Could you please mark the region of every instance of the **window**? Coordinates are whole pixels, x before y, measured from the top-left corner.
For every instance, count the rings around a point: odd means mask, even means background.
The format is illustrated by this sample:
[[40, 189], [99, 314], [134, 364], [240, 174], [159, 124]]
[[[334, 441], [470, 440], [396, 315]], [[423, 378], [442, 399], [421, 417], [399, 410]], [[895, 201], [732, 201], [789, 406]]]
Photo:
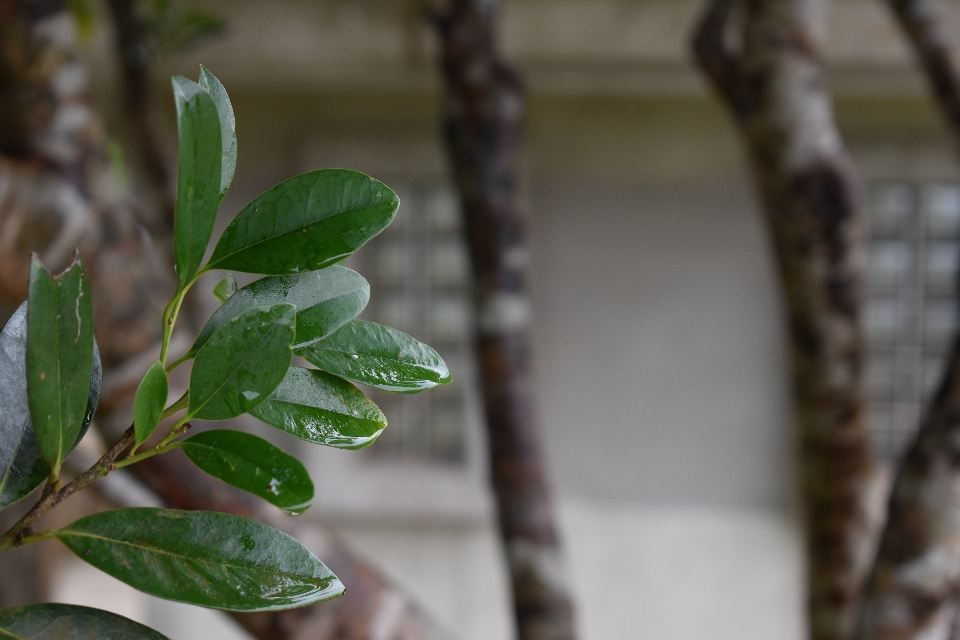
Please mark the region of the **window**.
[[960, 255], [960, 185], [939, 183], [915, 184], [889, 182], [874, 184], [871, 190], [869, 258], [867, 276], [867, 298], [865, 318], [867, 334], [867, 392], [870, 406], [872, 439], [878, 455], [887, 461], [900, 457], [916, 429], [925, 403], [933, 392], [941, 376], [956, 320], [956, 272]]
[[349, 261], [348, 265], [363, 274], [371, 284], [371, 301], [361, 318], [396, 327], [431, 345], [442, 355], [458, 384], [440, 386], [418, 395], [398, 395], [372, 390], [370, 395], [388, 417], [390, 426], [367, 452], [371, 456], [456, 464], [465, 461], [467, 415], [469, 403], [466, 397], [474, 387], [467, 372], [471, 365], [472, 325], [468, 255], [461, 231], [461, 217], [457, 200], [450, 189], [436, 182], [390, 184], [401, 198], [401, 208], [393, 223], [379, 236]]

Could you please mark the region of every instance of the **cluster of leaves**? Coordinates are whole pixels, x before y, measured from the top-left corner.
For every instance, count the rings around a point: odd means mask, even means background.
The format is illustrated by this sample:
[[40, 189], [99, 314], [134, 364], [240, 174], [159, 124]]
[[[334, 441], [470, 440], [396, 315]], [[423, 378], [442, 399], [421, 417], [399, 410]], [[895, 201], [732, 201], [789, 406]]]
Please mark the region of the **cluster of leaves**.
[[[60, 478], [61, 464], [83, 436], [94, 415], [101, 386], [101, 368], [94, 336], [89, 286], [80, 258], [55, 278], [33, 257], [28, 297], [0, 332], [0, 509], [24, 498], [46, 482], [37, 504], [0, 539], [0, 550], [55, 537], [90, 564], [148, 594], [197, 605], [237, 611], [262, 611], [300, 606], [341, 595], [344, 585], [311, 553], [292, 537], [261, 523], [223, 513], [137, 508], [99, 512], [57, 530], [35, 531], [30, 527], [42, 514], [96, 478], [149, 457], [180, 448], [202, 470], [296, 515], [312, 504], [313, 486], [307, 470], [296, 458], [255, 435], [219, 428], [184, 437], [191, 420], [226, 420], [246, 413], [308, 442], [351, 450], [370, 445], [387, 425], [383, 414], [352, 382], [401, 393], [415, 393], [451, 380], [446, 366], [434, 349], [395, 329], [355, 319], [369, 301], [369, 285], [359, 274], [339, 264], [392, 222], [399, 204], [397, 196], [380, 182], [358, 172], [336, 169], [314, 171], [284, 181], [246, 206], [227, 227], [204, 264], [218, 207], [233, 178], [237, 151], [234, 114], [225, 89], [213, 75], [201, 67], [200, 83], [174, 77], [180, 147], [174, 250], [178, 289], [162, 315], [164, 335], [160, 357], [147, 371], [135, 395], [133, 425], [94, 467], [64, 485]], [[102, 611], [47, 603], [0, 611], [0, 633], [29, 639], [36, 629], [81, 627], [131, 638], [158, 638], [157, 633]], [[218, 268], [266, 276], [240, 289], [229, 274], [213, 290], [221, 303], [185, 355], [167, 363], [170, 340], [184, 296], [201, 275]], [[168, 406], [168, 373], [193, 359], [188, 392]], [[316, 368], [290, 366], [296, 353]]]

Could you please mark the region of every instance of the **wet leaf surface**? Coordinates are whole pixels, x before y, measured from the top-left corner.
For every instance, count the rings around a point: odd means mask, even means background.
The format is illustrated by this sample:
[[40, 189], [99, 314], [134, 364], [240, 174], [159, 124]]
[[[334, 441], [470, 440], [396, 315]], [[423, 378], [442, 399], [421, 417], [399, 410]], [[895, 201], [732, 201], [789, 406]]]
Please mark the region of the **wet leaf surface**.
[[248, 307], [286, 302], [294, 305], [297, 310], [295, 346], [304, 346], [325, 337], [358, 315], [365, 307], [369, 299], [369, 285], [364, 278], [354, 271], [341, 266], [333, 266], [322, 270], [287, 276], [269, 276], [256, 281], [236, 291], [211, 317], [199, 334], [191, 350], [194, 355], [205, 343], [217, 328]]
[[371, 444], [387, 425], [386, 418], [377, 406], [358, 389], [348, 382], [325, 372], [297, 367], [291, 367], [284, 379], [266, 401], [250, 412], [262, 421], [304, 440], [319, 444], [346, 449], [358, 449]]
[[44, 603], [5, 609], [0, 610], [0, 638], [31, 640], [91, 640], [98, 639], [121, 640], [169, 640], [166, 636], [127, 618], [109, 612], [87, 607], [52, 603]]
[[201, 511], [179, 511], [149, 508], [132, 508], [104, 512], [85, 517], [57, 532], [56, 536], [83, 560], [114, 577], [148, 594], [190, 604], [236, 611], [263, 611], [297, 607], [336, 597], [343, 593], [343, 585], [313, 554], [291, 536], [256, 521], [227, 514]]
[[198, 352], [191, 374], [188, 417], [209, 420], [222, 420], [237, 416], [249, 411], [265, 400], [281, 381], [289, 368], [292, 358], [291, 346], [295, 333], [296, 308], [288, 302], [249, 308], [221, 325]]
[[27, 318], [26, 373], [30, 415], [43, 458], [56, 471], [76, 441], [85, 422], [93, 365], [93, 325], [91, 295], [82, 263], [78, 259], [63, 273], [53, 278], [34, 255], [31, 264]]
[[211, 236], [220, 199], [221, 173], [221, 129], [220, 118], [214, 99], [198, 84], [180, 76], [174, 76], [172, 81], [177, 112], [179, 151], [176, 206], [174, 230], [174, 250], [176, 270], [181, 287], [195, 275], [201, 263]]
[[201, 65], [199, 84], [211, 97], [218, 112], [221, 134], [221, 175], [219, 201], [223, 199], [234, 177], [237, 157], [237, 139], [235, 131], [236, 126], [234, 112], [226, 90], [216, 77]]
[[230, 484], [260, 497], [294, 515], [301, 513], [309, 507], [314, 498], [314, 487], [308, 472], [299, 460], [258, 436], [233, 430], [224, 429], [201, 432], [183, 441], [180, 446], [189, 458], [203, 471]]
[[359, 172], [342, 169], [324, 169], [303, 174], [285, 181], [259, 196], [244, 208], [228, 226], [218, 242], [209, 263], [209, 267], [270, 275], [292, 274], [324, 268], [350, 255], [385, 228], [392, 220], [399, 205], [398, 197], [382, 183]]
[[398, 330], [372, 322], [353, 320], [328, 337], [307, 347], [298, 349], [297, 354], [321, 369], [347, 379], [389, 391], [401, 393], [417, 393], [441, 384], [449, 383], [451, 379], [448, 368], [437, 352], [429, 346]]
[[168, 380], [162, 363], [157, 361], [148, 369], [137, 390], [134, 403], [134, 425], [135, 437], [137, 446], [144, 442], [153, 432], [159, 423], [168, 395]]
[[[0, 509], [23, 498], [45, 481], [50, 472], [50, 467], [41, 456], [38, 442], [30, 419], [26, 381], [26, 350], [27, 302], [23, 302], [11, 316], [0, 332]], [[87, 400], [87, 409], [80, 432], [74, 445], [83, 437], [94, 415], [102, 386], [102, 370], [99, 352], [94, 342], [94, 355], [91, 379]]]

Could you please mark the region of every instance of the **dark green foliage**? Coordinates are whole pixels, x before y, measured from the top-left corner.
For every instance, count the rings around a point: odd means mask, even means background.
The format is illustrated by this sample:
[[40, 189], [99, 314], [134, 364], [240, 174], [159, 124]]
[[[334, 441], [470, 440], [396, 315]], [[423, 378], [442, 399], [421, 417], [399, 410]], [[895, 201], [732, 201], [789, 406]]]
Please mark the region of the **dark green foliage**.
[[288, 302], [252, 307], [231, 318], [216, 330], [197, 355], [191, 376], [188, 417], [209, 420], [222, 420], [238, 416], [249, 411], [265, 400], [281, 381], [290, 365], [292, 357], [291, 346], [295, 331], [296, 308]]
[[167, 399], [168, 391], [168, 383], [162, 362], [157, 361], [149, 368], [139, 386], [134, 400], [134, 421], [135, 441], [136, 445], [143, 443], [153, 432], [157, 427]]
[[367, 304], [369, 297], [369, 286], [365, 279], [356, 272], [341, 266], [332, 266], [322, 270], [287, 276], [269, 276], [256, 281], [236, 291], [213, 315], [200, 332], [189, 354], [196, 354], [218, 327], [245, 309], [253, 306], [286, 302], [296, 306], [296, 333], [295, 346], [300, 347], [324, 338], [360, 313]]
[[169, 640], [167, 637], [145, 626], [113, 613], [87, 607], [71, 605], [47, 603], [30, 605], [0, 610], [0, 638], [24, 640], [90, 640], [98, 638], [113, 640]]
[[331, 335], [309, 346], [299, 348], [296, 353], [320, 369], [347, 379], [389, 391], [401, 393], [417, 393], [451, 381], [449, 371], [437, 352], [427, 345], [398, 330], [371, 322], [355, 320], [348, 323]]
[[79, 258], [61, 275], [53, 277], [39, 261], [38, 257], [32, 256], [27, 316], [26, 374], [30, 413], [42, 456], [56, 473], [78, 438], [86, 416], [93, 365], [93, 331], [92, 304], [85, 273]]
[[[23, 302], [7, 321], [0, 333], [0, 509], [20, 500], [39, 486], [49, 477], [51, 468], [43, 459], [29, 413], [26, 378], [27, 302]], [[102, 371], [99, 353], [94, 342], [94, 354], [91, 380], [87, 398], [87, 406], [81, 429], [73, 446], [82, 438], [93, 417], [98, 401], [102, 384]]]
[[298, 607], [343, 594], [343, 585], [316, 557], [292, 537], [259, 522], [227, 514], [201, 511], [182, 511], [148, 508], [131, 508], [104, 512], [85, 517], [54, 534], [81, 559], [114, 577], [146, 593], [175, 601], [233, 611], [263, 611]]
[[359, 172], [342, 169], [326, 169], [306, 173], [287, 180], [261, 195], [243, 209], [229, 225], [218, 242], [211, 257], [209, 267], [270, 275], [292, 274], [327, 267], [351, 255], [364, 244], [383, 230], [392, 220], [399, 205], [398, 197], [382, 183]]
[[199, 433], [183, 441], [181, 447], [188, 457], [200, 468], [211, 475], [262, 498], [289, 513], [298, 514], [307, 509], [313, 501], [314, 487], [306, 468], [295, 458], [258, 436], [233, 430], [218, 429]]
[[[340, 596], [344, 585], [315, 557], [291, 536], [258, 522], [227, 514], [156, 509], [123, 509], [90, 515], [60, 530], [35, 531], [35, 521], [64, 498], [112, 470], [179, 448], [201, 469], [294, 515], [311, 506], [315, 489], [306, 468], [296, 458], [257, 436], [232, 430], [210, 430], [183, 438], [191, 420], [223, 420], [248, 413], [305, 441], [349, 450], [370, 445], [388, 424], [381, 410], [348, 380], [400, 393], [413, 393], [451, 381], [447, 367], [434, 349], [395, 329], [354, 319], [366, 307], [371, 290], [361, 275], [339, 264], [391, 223], [400, 202], [379, 180], [341, 168], [315, 171], [287, 180], [255, 199], [229, 224], [206, 265], [202, 264], [219, 205], [234, 176], [237, 150], [234, 113], [225, 89], [209, 71], [202, 69], [199, 83], [174, 77], [180, 148], [173, 256], [180, 286], [163, 315], [163, 340], [159, 360], [148, 369], [135, 394], [133, 425], [124, 438], [94, 466], [65, 485], [59, 475], [61, 463], [83, 435], [97, 405], [103, 375], [93, 336], [90, 293], [79, 257], [63, 275], [52, 277], [35, 257], [32, 264], [29, 297], [0, 332], [0, 510], [50, 480], [36, 505], [0, 538], [0, 550], [57, 537], [84, 561], [149, 594], [198, 605], [238, 611], [261, 611], [294, 607]], [[36, 605], [0, 611], [0, 637], [68, 639], [94, 637], [160, 639], [160, 635], [119, 616], [82, 607]], [[189, 351], [171, 364], [166, 358], [183, 297], [203, 272], [227, 268], [266, 276], [240, 289], [229, 273], [213, 289], [222, 304], [205, 325]], [[193, 357], [188, 393], [167, 407], [169, 372]], [[295, 350], [319, 369], [290, 367]], [[162, 423], [162, 438], [150, 438]]]
[[321, 371], [291, 367], [283, 381], [265, 402], [249, 413], [271, 425], [302, 439], [318, 444], [347, 449], [357, 449], [371, 444], [387, 425], [386, 418], [376, 405], [355, 387], [345, 380]]
[[181, 288], [191, 281], [199, 268], [211, 236], [218, 206], [221, 199], [222, 161], [220, 116], [213, 98], [198, 84], [177, 75], [173, 80], [178, 120], [179, 154], [174, 239], [175, 265]]

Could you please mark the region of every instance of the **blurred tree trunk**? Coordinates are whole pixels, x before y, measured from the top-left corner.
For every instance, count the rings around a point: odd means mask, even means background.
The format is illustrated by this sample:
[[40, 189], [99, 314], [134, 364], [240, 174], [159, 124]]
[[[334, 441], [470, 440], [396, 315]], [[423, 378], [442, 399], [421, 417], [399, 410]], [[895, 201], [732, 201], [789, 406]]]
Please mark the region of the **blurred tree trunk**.
[[[960, 640], [960, 602], [956, 596], [960, 584], [960, 334], [958, 330], [947, 364], [945, 375], [922, 420], [917, 435], [902, 462], [890, 498], [887, 521], [866, 595], [859, 637], [865, 640], [900, 640], [950, 637]], [[960, 144], [960, 70], [951, 40], [945, 32], [936, 3], [929, 0], [887, 0], [911, 43], [939, 106]]]
[[148, 40], [148, 28], [142, 13], [142, 0], [107, 0], [106, 4], [113, 22], [114, 42], [121, 69], [121, 84], [123, 91], [127, 121], [137, 142], [136, 150], [140, 165], [146, 178], [146, 186], [159, 207], [152, 215], [142, 217], [154, 231], [173, 225], [175, 176], [171, 170], [169, 154], [159, 134], [151, 98], [150, 51]]
[[530, 307], [525, 272], [528, 260], [524, 224], [517, 201], [518, 169], [525, 105], [525, 91], [520, 75], [501, 60], [496, 37], [497, 2], [488, 0], [452, 0], [435, 14], [441, 45], [442, 68], [446, 85], [444, 132], [463, 212], [473, 271], [477, 326], [476, 341], [489, 446], [490, 471], [498, 510], [498, 521], [510, 571], [515, 619], [520, 640], [568, 640], [575, 637], [572, 604], [536, 429], [530, 362]]
[[[14, 306], [26, 297], [30, 250], [37, 250], [50, 268], [62, 267], [78, 244], [90, 275], [105, 378], [101, 409], [122, 408], [130, 401], [139, 376], [156, 357], [160, 336], [160, 315], [174, 284], [170, 258], [157, 255], [150, 236], [135, 220], [128, 200], [111, 175], [100, 122], [90, 105], [84, 64], [77, 57], [71, 16], [64, 0], [0, 0], [0, 299]], [[338, 600], [293, 611], [260, 614], [241, 621], [261, 640], [303, 639], [320, 640], [437, 640], [448, 637], [410, 597], [383, 577], [377, 570], [357, 559], [337, 538], [309, 519], [298, 519], [297, 530], [341, 574], [349, 593]], [[166, 455], [143, 467], [130, 467], [169, 505], [184, 508], [205, 508], [266, 517], [264, 509], [251, 507], [243, 495], [211, 481], [177, 458]], [[4, 554], [0, 568], [4, 575], [16, 575], [25, 592], [33, 577], [42, 575], [22, 553]], [[2, 604], [20, 604], [30, 594], [18, 593]]]
[[[862, 252], [864, 219], [858, 181], [834, 122], [821, 51], [828, 7], [827, 0], [712, 0], [695, 36], [694, 47], [699, 63], [730, 108], [744, 136], [772, 242], [788, 312], [794, 416], [800, 447], [799, 478], [804, 510], [808, 564], [808, 609], [811, 639], [842, 640], [852, 635], [859, 596], [872, 548], [871, 526], [865, 503], [871, 480], [871, 455], [865, 423], [865, 403], [862, 380], [864, 350], [861, 323], [861, 279], [856, 260]], [[729, 34], [733, 9], [742, 10], [742, 32]], [[727, 43], [731, 35], [737, 35], [738, 51]]]

